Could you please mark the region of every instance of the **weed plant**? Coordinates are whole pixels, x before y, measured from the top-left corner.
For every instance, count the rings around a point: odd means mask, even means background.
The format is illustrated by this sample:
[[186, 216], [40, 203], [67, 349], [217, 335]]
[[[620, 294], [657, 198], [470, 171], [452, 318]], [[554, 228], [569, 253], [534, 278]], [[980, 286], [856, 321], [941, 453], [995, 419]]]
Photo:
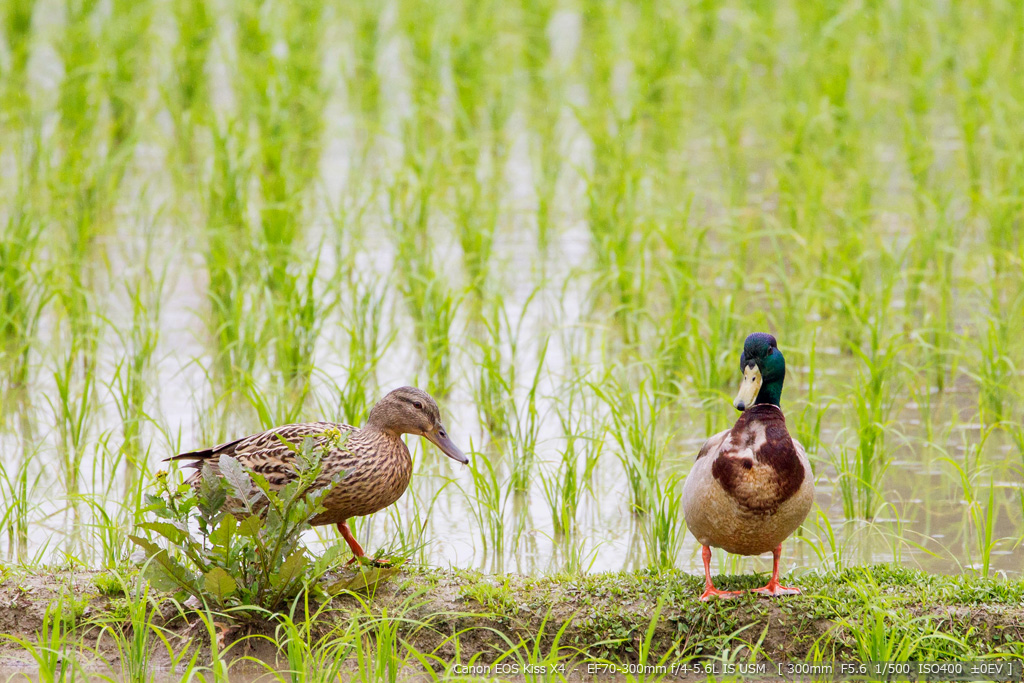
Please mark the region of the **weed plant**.
[[[310, 558], [299, 537], [311, 518], [323, 511], [320, 501], [344, 475], [336, 474], [328, 485], [309, 491], [320, 475], [323, 452], [309, 437], [295, 448], [297, 478], [277, 492], [261, 474], [247, 470], [231, 456], [221, 455], [218, 465], [223, 478], [204, 465], [198, 490], [186, 482], [172, 487], [166, 475], [158, 479], [158, 493], [147, 495], [148, 511], [158, 520], [143, 522], [139, 528], [160, 536], [171, 545], [166, 550], [142, 535], [130, 538], [150, 556], [154, 582], [160, 589], [188, 595], [218, 608], [236, 607], [243, 617], [250, 607], [274, 612], [303, 590], [318, 590], [317, 580], [339, 563], [339, 551], [335, 548], [319, 558]], [[194, 517], [199, 524], [195, 532], [190, 522]], [[340, 433], [336, 437], [340, 444], [344, 441]]]

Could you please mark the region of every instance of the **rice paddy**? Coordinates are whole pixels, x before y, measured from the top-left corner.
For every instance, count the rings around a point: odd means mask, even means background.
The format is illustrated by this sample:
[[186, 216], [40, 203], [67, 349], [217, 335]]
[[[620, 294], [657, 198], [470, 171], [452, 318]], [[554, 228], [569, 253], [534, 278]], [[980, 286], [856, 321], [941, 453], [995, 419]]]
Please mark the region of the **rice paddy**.
[[[452, 438], [472, 459], [464, 469], [413, 438], [413, 483], [397, 505], [353, 525], [364, 545], [433, 569], [580, 579], [603, 572], [700, 573], [700, 549], [682, 520], [680, 485], [705, 437], [732, 425], [742, 339], [752, 331], [771, 331], [789, 360], [782, 406], [814, 469], [818, 499], [802, 529], [785, 545], [784, 568], [810, 581], [882, 562], [1015, 587], [1024, 568], [1024, 337], [1024, 194], [1023, 5], [999, 0], [956, 2], [677, 0], [663, 3], [583, 0], [324, 2], [317, 0], [11, 0], [2, 6], [0, 51], [0, 556], [11, 571], [107, 570], [126, 579], [125, 595], [147, 595], [129, 576], [140, 555], [128, 538], [145, 519], [146, 497], [168, 456], [293, 421], [325, 419], [360, 425], [380, 395], [408, 383], [435, 395]], [[349, 627], [345, 648], [376, 638], [357, 666], [365, 681], [450, 665], [453, 655], [409, 650], [390, 660], [409, 623], [369, 610]], [[152, 612], [129, 610], [99, 628], [133, 638], [119, 659], [141, 672], [161, 630], [147, 626]], [[320, 638], [296, 612], [279, 626], [295, 661], [330, 661], [338, 642]], [[766, 571], [771, 560], [715, 553], [723, 575]], [[42, 622], [40, 639], [62, 639], [75, 623], [63, 601]], [[305, 533], [314, 554], [340, 542], [329, 526]], [[885, 598], [865, 595], [878, 608], [862, 631], [886, 634]], [[760, 656], [719, 641], [692, 656]], [[25, 640], [41, 677], [58, 660]], [[549, 657], [524, 642], [508, 642], [507, 657]], [[215, 658], [176, 663], [220, 677]]]

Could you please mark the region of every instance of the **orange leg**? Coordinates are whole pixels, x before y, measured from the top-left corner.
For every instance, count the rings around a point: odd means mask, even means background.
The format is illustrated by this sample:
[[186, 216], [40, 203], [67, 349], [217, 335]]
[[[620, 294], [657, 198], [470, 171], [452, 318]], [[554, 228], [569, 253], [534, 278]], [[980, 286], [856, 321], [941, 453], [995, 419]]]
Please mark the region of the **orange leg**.
[[702, 548], [702, 556], [705, 572], [705, 589], [699, 600], [706, 601], [713, 597], [719, 597], [728, 598], [740, 595], [743, 592], [737, 591], [723, 591], [715, 588], [712, 582], [710, 570], [710, 563], [712, 554], [710, 546], [704, 545]]
[[352, 533], [350, 528], [346, 520], [337, 524], [337, 527], [342, 536], [349, 546], [355, 557], [349, 562], [351, 563], [356, 558], [365, 556], [365, 552]]
[[781, 544], [773, 550], [773, 569], [771, 577], [768, 584], [764, 588], [754, 589], [754, 592], [771, 597], [787, 595], [792, 595], [801, 594], [801, 589], [794, 587], [786, 587], [781, 585], [778, 580], [779, 568], [779, 561], [781, 554]]
[[[365, 557], [365, 552], [354, 536], [346, 520], [337, 524], [337, 527], [342, 536], [349, 546], [354, 556], [345, 564], [351, 564], [359, 558]], [[375, 558], [368, 558], [369, 562], [377, 564], [388, 564], [388, 560], [379, 560]]]

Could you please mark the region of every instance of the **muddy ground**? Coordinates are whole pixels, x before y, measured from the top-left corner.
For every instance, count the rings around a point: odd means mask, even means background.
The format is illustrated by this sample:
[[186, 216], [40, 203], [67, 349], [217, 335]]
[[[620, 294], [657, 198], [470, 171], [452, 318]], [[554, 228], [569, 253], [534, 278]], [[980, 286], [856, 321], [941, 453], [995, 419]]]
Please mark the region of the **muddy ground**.
[[[313, 635], [325, 635], [335, 627], [386, 615], [397, 620], [400, 637], [421, 653], [430, 653], [446, 661], [469, 661], [475, 654], [486, 663], [525, 639], [549, 651], [557, 635], [559, 646], [579, 649], [579, 655], [626, 663], [638, 661], [647, 631], [654, 622], [650, 649], [655, 659], [667, 652], [680, 656], [716, 656], [726, 648], [756, 648], [758, 658], [774, 661], [804, 660], [821, 651], [829, 657], [857, 658], [850, 634], [881, 614], [889, 634], [922, 635], [939, 631], [957, 638], [977, 653], [1024, 653], [1024, 581], [935, 576], [891, 566], [880, 566], [827, 575], [806, 574], [794, 579], [805, 595], [773, 599], [745, 595], [737, 599], [700, 603], [701, 578], [674, 571], [603, 574], [538, 578], [516, 575], [488, 576], [470, 572], [420, 569], [350, 572], [338, 578], [354, 589], [337, 597], [318, 615]], [[111, 638], [101, 635], [100, 623], [127, 624], [128, 599], [97, 571], [29, 573], [7, 570], [0, 588], [0, 631], [36, 643], [48, 609], [62, 603], [67, 625], [73, 626], [100, 658], [116, 667], [118, 654]], [[274, 619], [215, 616], [218, 640], [234, 657], [248, 655], [273, 663], [280, 655], [270, 639], [245, 636], [274, 635]], [[211, 637], [196, 613], [161, 595], [153, 621], [166, 630], [174, 647], [197, 647], [208, 662]], [[0, 667], [33, 668], [32, 660], [21, 643], [0, 638]], [[764, 582], [764, 576], [718, 577], [720, 589], [752, 588]], [[154, 663], [166, 665], [170, 661], [164, 645], [154, 642]]]

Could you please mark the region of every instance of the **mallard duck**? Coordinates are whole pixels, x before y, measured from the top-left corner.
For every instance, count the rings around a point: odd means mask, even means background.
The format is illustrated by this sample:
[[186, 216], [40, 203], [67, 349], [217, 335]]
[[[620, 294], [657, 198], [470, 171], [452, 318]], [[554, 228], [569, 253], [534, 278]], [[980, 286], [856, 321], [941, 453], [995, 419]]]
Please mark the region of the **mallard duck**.
[[711, 546], [720, 547], [731, 554], [758, 555], [771, 551], [774, 557], [772, 574], [768, 584], [755, 592], [770, 596], [799, 594], [799, 588], [781, 586], [778, 577], [782, 542], [800, 526], [811, 509], [814, 493], [813, 476], [803, 446], [788, 434], [780, 402], [785, 375], [785, 360], [772, 334], [754, 333], [746, 338], [740, 360], [743, 379], [734, 406], [742, 413], [732, 428], [710, 437], [699, 451], [695, 462], [684, 483], [683, 506], [687, 526], [701, 545], [706, 581], [702, 601], [717, 596], [732, 596], [740, 593], [717, 590], [713, 585], [710, 572]]
[[[438, 406], [431, 396], [422, 390], [406, 386], [391, 391], [371, 409], [366, 425], [360, 429], [349, 425], [324, 421], [285, 425], [213, 447], [173, 456], [167, 460], [193, 460], [189, 466], [198, 469], [186, 480], [194, 486], [200, 485], [203, 467], [208, 466], [219, 476], [218, 460], [221, 455], [231, 455], [247, 468], [265, 476], [273, 489], [281, 489], [297, 476], [293, 464], [296, 454], [280, 440], [298, 445], [307, 437], [313, 437], [315, 446], [330, 449], [322, 458], [322, 470], [314, 487], [327, 485], [338, 472], [344, 471], [343, 480], [321, 500], [325, 510], [310, 521], [314, 525], [336, 524], [356, 559], [366, 555], [352, 533], [347, 520], [352, 517], [369, 515], [394, 503], [405, 491], [411, 479], [412, 463], [409, 451], [401, 437], [403, 433], [421, 435], [437, 446], [445, 455], [462, 464], [470, 462], [467, 457], [450, 439], [441, 421]], [[342, 434], [348, 435], [343, 443], [337, 437]]]

